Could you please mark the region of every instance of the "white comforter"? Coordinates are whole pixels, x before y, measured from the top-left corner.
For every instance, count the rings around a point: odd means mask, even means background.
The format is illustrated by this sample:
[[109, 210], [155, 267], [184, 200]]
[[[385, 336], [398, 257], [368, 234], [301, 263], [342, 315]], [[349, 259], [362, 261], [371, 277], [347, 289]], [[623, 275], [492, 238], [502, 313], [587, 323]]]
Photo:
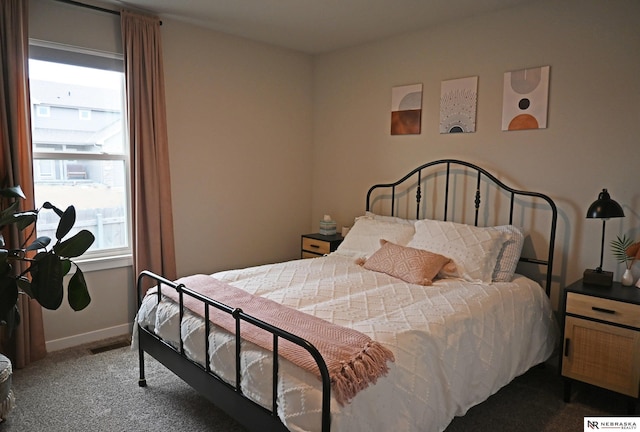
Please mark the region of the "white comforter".
[[[332, 254], [325, 257], [216, 273], [214, 277], [256, 294], [335, 323], [356, 329], [391, 349], [395, 356], [388, 375], [358, 394], [350, 404], [341, 407], [332, 399], [332, 431], [443, 431], [454, 417], [463, 414], [531, 367], [548, 359], [557, 343], [558, 331], [548, 299], [540, 285], [518, 274], [513, 282], [482, 285], [451, 279], [439, 280], [429, 287], [409, 284], [381, 273], [369, 271], [355, 264], [352, 258]], [[278, 404], [280, 420], [292, 431], [319, 431], [320, 381], [311, 375], [282, 360]], [[247, 371], [243, 374], [242, 383], [245, 394], [267, 407], [271, 404], [271, 359], [269, 354], [250, 344], [244, 344], [242, 362]], [[138, 314], [137, 321], [173, 343], [178, 344], [178, 313], [176, 307], [163, 301], [158, 309], [156, 296], [147, 296]], [[224, 331], [210, 334], [211, 367], [230, 383], [235, 382], [234, 339]], [[204, 364], [204, 331], [200, 317], [187, 314], [181, 329], [187, 355]]]

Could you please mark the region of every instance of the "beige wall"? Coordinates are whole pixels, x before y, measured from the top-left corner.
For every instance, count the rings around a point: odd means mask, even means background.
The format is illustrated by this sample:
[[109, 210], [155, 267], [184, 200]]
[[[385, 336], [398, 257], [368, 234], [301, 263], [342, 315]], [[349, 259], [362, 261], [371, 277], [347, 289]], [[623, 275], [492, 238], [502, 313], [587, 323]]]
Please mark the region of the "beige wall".
[[196, 272], [210, 273], [218, 270], [299, 258], [300, 234], [307, 230], [310, 216], [312, 103], [312, 59], [308, 56], [209, 31], [173, 21], [164, 20], [163, 31], [167, 107], [178, 274], [183, 275]]
[[[317, 57], [314, 84], [314, 141], [312, 227], [321, 214], [332, 213], [340, 225], [349, 225], [364, 209], [366, 190], [374, 183], [396, 180], [412, 168], [426, 161], [442, 158], [460, 158], [474, 162], [496, 173], [502, 180], [517, 187], [550, 194], [559, 207], [559, 235], [557, 243], [555, 301], [558, 286], [581, 277], [582, 270], [598, 266], [601, 228], [599, 221], [585, 220], [586, 210], [605, 186], [625, 210], [627, 218], [610, 221], [607, 227], [607, 241], [623, 232], [639, 238], [640, 191], [634, 172], [640, 161], [637, 128], [640, 118], [640, 33], [638, 26], [640, 3], [634, 0], [565, 0], [539, 2], [499, 12], [461, 20], [423, 31]], [[548, 129], [511, 132], [501, 132], [503, 73], [508, 71], [544, 65], [551, 65]], [[440, 81], [478, 75], [477, 132], [468, 134], [439, 135]], [[389, 136], [391, 87], [415, 83], [424, 84], [422, 134], [413, 136]], [[622, 270], [611, 258], [607, 247], [604, 269], [616, 270], [618, 279]], [[634, 270], [640, 277], [640, 266]]]
[[[330, 212], [340, 225], [349, 225], [364, 209], [365, 193], [371, 184], [395, 179], [422, 162], [443, 157], [463, 158], [484, 166], [514, 186], [541, 191], [554, 197], [560, 209], [556, 288], [579, 277], [584, 268], [596, 266], [599, 257], [600, 223], [583, 219], [587, 208], [604, 186], [623, 206], [628, 217], [608, 223], [607, 239], [624, 232], [639, 237], [640, 196], [633, 174], [639, 163], [636, 128], [640, 118], [640, 34], [635, 23], [640, 15], [640, 3], [634, 0], [565, 0], [541, 2], [472, 18], [372, 44], [312, 57], [164, 19], [163, 36], [178, 273], [182, 275], [297, 258], [301, 233], [316, 230], [319, 217]], [[130, 268], [92, 272], [88, 277], [94, 301], [88, 310], [76, 314], [67, 309], [46, 313], [47, 341], [80, 341], [83, 335], [97, 337], [109, 329], [126, 327], [134, 311]], [[541, 131], [501, 132], [502, 80], [505, 71], [550, 64], [549, 127]], [[440, 81], [475, 75], [479, 76], [477, 133], [461, 135], [438, 134]], [[395, 85], [424, 83], [423, 134], [401, 137], [389, 135], [390, 88]], [[85, 11], [78, 28], [64, 24], [76, 8], [40, 0], [32, 0], [32, 15], [41, 17], [32, 32], [57, 34], [62, 38], [93, 38], [94, 20], [113, 19], [106, 14]], [[604, 268], [613, 270], [617, 266], [608, 255]]]

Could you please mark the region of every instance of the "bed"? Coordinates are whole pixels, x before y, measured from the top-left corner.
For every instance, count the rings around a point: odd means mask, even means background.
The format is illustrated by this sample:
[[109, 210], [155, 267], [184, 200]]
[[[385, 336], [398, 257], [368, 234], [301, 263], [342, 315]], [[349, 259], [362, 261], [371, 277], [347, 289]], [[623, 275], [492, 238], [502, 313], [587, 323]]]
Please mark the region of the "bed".
[[[139, 308], [134, 325], [133, 345], [139, 350], [140, 385], [145, 387], [144, 356], [148, 353], [246, 427], [256, 431], [443, 431], [453, 418], [482, 402], [516, 377], [549, 358], [558, 345], [558, 329], [550, 303], [557, 210], [553, 200], [544, 194], [511, 188], [487, 170], [465, 161], [446, 159], [422, 164], [395, 182], [373, 185], [367, 192], [365, 209], [336, 251], [322, 257], [191, 276], [173, 282], [145, 270], [138, 277]], [[300, 334], [304, 326], [280, 327], [258, 317], [227, 301], [226, 289], [249, 297], [248, 304], [255, 298], [335, 327], [363, 336], [389, 354], [377, 376], [344, 398], [336, 388], [334, 361]], [[305, 369], [285, 354], [291, 349], [303, 351], [314, 367]], [[201, 281], [218, 283], [217, 299], [191, 288]], [[268, 345], [241, 336], [250, 331], [267, 335]], [[227, 325], [212, 318], [219, 315], [226, 317]], [[273, 309], [271, 317], [280, 315], [280, 309]], [[154, 288], [144, 293], [151, 280]]]

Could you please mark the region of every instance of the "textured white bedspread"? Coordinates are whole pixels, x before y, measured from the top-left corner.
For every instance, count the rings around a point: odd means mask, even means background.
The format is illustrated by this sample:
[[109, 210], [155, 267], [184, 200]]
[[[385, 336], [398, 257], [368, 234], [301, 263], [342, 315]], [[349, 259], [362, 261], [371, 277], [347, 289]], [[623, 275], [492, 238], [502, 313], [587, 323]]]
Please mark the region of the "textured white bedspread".
[[[352, 258], [332, 254], [325, 257], [216, 273], [214, 277], [246, 290], [335, 323], [356, 329], [392, 350], [396, 359], [387, 375], [357, 395], [350, 404], [342, 407], [332, 400], [332, 431], [410, 431], [433, 432], [444, 430], [454, 416], [463, 415], [471, 407], [481, 402], [531, 367], [550, 358], [558, 339], [558, 330], [548, 298], [537, 283], [517, 275], [513, 282], [479, 285], [452, 279], [439, 280], [429, 287], [409, 284], [387, 275], [366, 270], [354, 263]], [[319, 431], [320, 383], [316, 378], [281, 360], [279, 390], [279, 417], [291, 431]], [[245, 342], [242, 357], [244, 371], [242, 383], [244, 393], [267, 407], [271, 405], [271, 354]], [[157, 307], [157, 296], [147, 296], [136, 320], [172, 343], [178, 344], [178, 308], [164, 301]], [[220, 331], [209, 335], [211, 365], [227, 382], [235, 383], [234, 340], [228, 333]], [[187, 312], [181, 330], [186, 352], [192, 358], [204, 364], [204, 330], [201, 318]]]

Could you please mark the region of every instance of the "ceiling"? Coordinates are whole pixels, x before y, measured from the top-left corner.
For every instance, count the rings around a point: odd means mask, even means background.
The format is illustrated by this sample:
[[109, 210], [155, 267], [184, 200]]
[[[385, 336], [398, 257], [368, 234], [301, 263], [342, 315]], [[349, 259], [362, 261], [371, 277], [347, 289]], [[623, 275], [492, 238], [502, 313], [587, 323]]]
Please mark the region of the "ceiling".
[[312, 54], [328, 52], [422, 29], [445, 22], [532, 2], [538, 0], [179, 0], [106, 0], [119, 6], [153, 12], [161, 17], [184, 21], [218, 31]]

